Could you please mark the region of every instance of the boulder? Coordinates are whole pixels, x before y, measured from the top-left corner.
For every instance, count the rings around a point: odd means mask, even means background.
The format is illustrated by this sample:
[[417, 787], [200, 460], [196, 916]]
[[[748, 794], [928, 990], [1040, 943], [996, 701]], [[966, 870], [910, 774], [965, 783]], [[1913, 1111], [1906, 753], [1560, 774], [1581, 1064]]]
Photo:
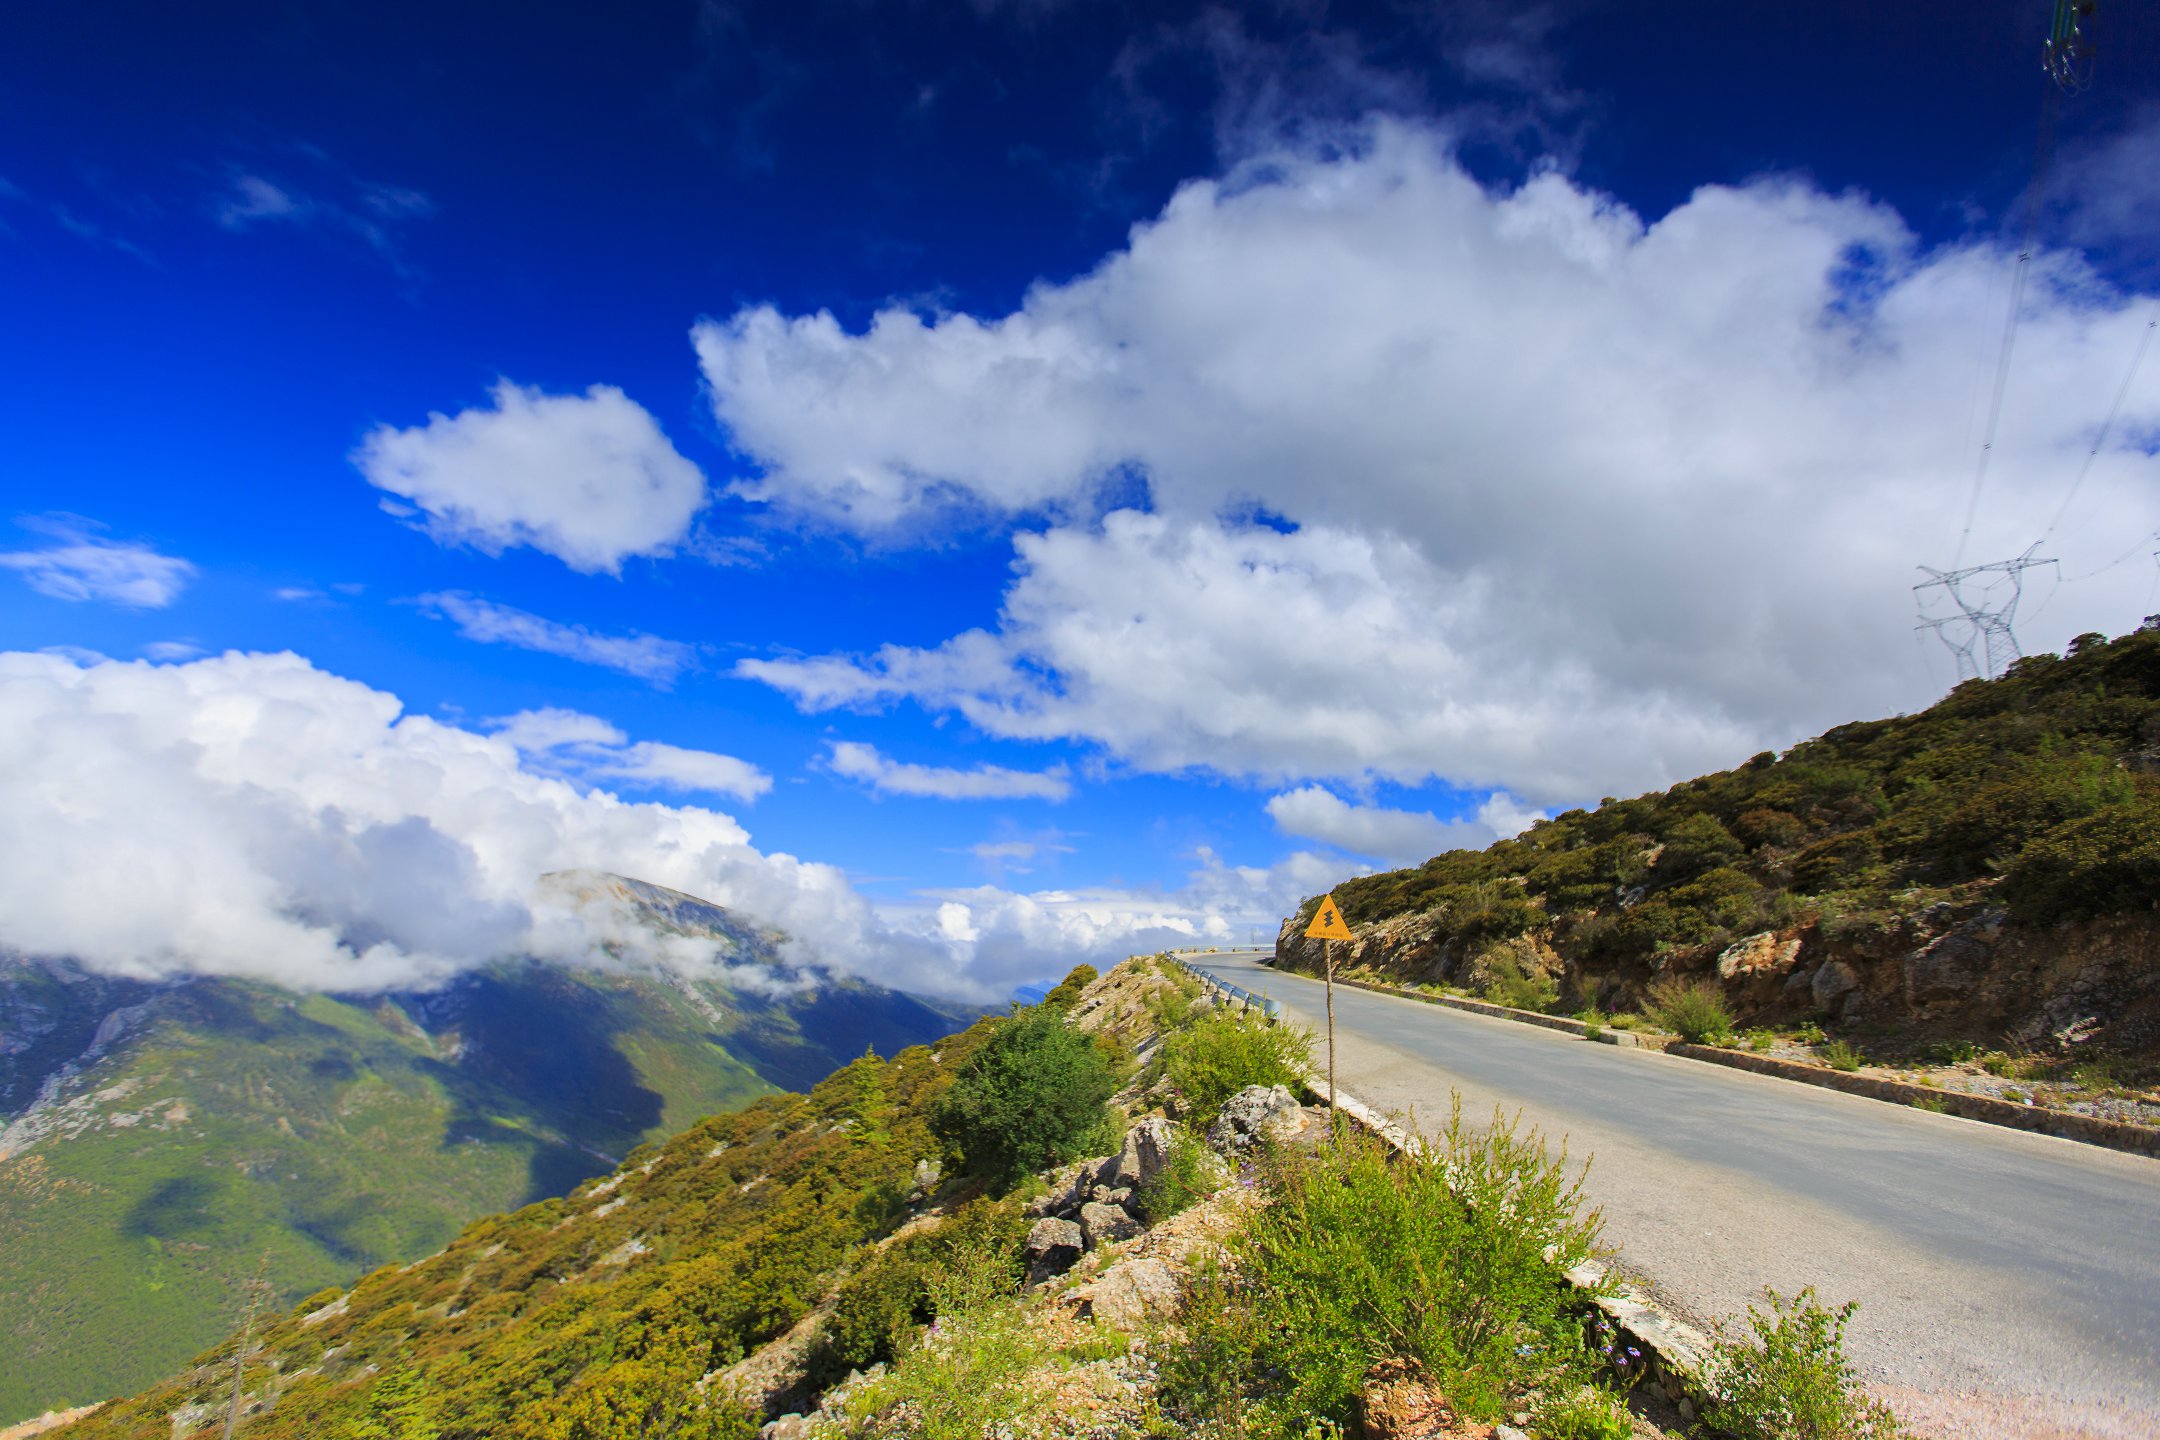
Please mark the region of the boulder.
[[1160, 1259], [1145, 1257], [1126, 1260], [1107, 1268], [1099, 1278], [1073, 1294], [1082, 1315], [1091, 1315], [1125, 1331], [1137, 1330], [1149, 1321], [1166, 1319], [1177, 1313], [1183, 1293], [1174, 1272]]
[[1850, 966], [1841, 961], [1826, 962], [1816, 971], [1810, 987], [1815, 1006], [1825, 1014], [1836, 1015], [1859, 986], [1858, 976]]
[[1127, 1132], [1115, 1171], [1107, 1183], [1114, 1189], [1137, 1190], [1152, 1181], [1167, 1164], [1173, 1135], [1171, 1123], [1166, 1119], [1151, 1116], [1135, 1125]]
[[1216, 1121], [1207, 1131], [1207, 1142], [1227, 1155], [1247, 1152], [1262, 1142], [1285, 1139], [1304, 1129], [1305, 1119], [1301, 1105], [1288, 1089], [1281, 1086], [1265, 1087], [1249, 1086], [1232, 1096], [1224, 1105]]
[[1140, 1224], [1124, 1207], [1091, 1201], [1081, 1207], [1079, 1225], [1087, 1249], [1092, 1250], [1133, 1236], [1142, 1229]]
[[1028, 1285], [1037, 1284], [1068, 1269], [1078, 1260], [1086, 1244], [1082, 1226], [1069, 1220], [1047, 1217], [1037, 1221], [1029, 1232], [1024, 1250], [1028, 1265]]
[[1746, 937], [1726, 948], [1717, 958], [1716, 971], [1719, 980], [1730, 982], [1784, 975], [1791, 971], [1798, 957], [1801, 941], [1796, 937], [1781, 941], [1775, 932], [1766, 931]]

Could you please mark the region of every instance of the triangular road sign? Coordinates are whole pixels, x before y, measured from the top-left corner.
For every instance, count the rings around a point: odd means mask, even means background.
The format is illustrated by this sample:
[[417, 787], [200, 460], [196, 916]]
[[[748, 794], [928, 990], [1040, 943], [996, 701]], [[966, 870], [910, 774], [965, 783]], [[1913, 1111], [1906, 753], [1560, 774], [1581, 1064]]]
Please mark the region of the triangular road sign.
[[1323, 897], [1314, 918], [1304, 933], [1306, 938], [1352, 940], [1354, 936], [1344, 920], [1332, 893]]

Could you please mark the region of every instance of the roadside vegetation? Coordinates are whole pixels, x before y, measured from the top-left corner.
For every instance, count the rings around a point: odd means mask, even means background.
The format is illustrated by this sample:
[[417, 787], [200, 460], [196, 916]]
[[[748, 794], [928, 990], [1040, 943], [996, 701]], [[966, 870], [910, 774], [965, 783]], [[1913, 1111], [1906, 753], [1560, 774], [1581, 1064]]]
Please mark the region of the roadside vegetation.
[[[770, 1415], [745, 1403], [738, 1365], [811, 1316], [795, 1393], [827, 1399], [795, 1433], [827, 1440], [971, 1440], [984, 1435], [1280, 1440], [1353, 1434], [1378, 1384], [1410, 1385], [1466, 1421], [1526, 1415], [1535, 1440], [1611, 1440], [1665, 1433], [1628, 1400], [1645, 1361], [1560, 1282], [1565, 1271], [1602, 1254], [1599, 1217], [1583, 1203], [1582, 1169], [1536, 1134], [1455, 1114], [1423, 1154], [1408, 1158], [1272, 1093], [1310, 1065], [1309, 1037], [1212, 1004], [1168, 967], [1141, 959], [1103, 983], [1141, 986], [1148, 1004], [1099, 1005], [1086, 981], [927, 1049], [856, 1059], [803, 1096], [777, 1096], [707, 1120], [566, 1197], [478, 1222], [434, 1258], [319, 1294], [257, 1331], [242, 1360], [241, 1436], [345, 1440], [749, 1440]], [[1864, 1397], [1841, 1349], [1850, 1309], [1829, 1312], [1808, 1294], [1757, 1313], [1716, 1351], [1716, 1418], [1733, 1435], [1889, 1440], [1893, 1423]], [[1106, 1237], [1067, 1276], [1034, 1268], [1055, 1185], [1137, 1152], [1119, 1135], [1127, 1118], [1155, 1145], [1144, 1183], [1116, 1195], [1140, 1220], [1139, 1253], [1184, 1257], [1170, 1308], [1122, 1320], [1065, 1303], [1076, 1284], [1104, 1282], [1127, 1248]], [[159, 1439], [224, 1422], [236, 1359], [230, 1343], [173, 1381], [75, 1423], [69, 1440]], [[1178, 1017], [1147, 1065], [1134, 1061], [1132, 1015]], [[1260, 1100], [1276, 1106], [1283, 1129], [1253, 1128]], [[1153, 1243], [1183, 1225], [1183, 1249]]]
[[[2160, 1032], [2160, 979], [2142, 959], [2105, 971], [2108, 1000], [2059, 1015], [2049, 1008], [2073, 977], [2044, 974], [2068, 927], [2116, 924], [2132, 957], [2151, 953], [2160, 883], [2160, 616], [2128, 636], [2081, 635], [2063, 655], [2026, 656], [1998, 680], [1965, 682], [1922, 714], [1844, 725], [1787, 750], [1653, 793], [1562, 813], [1481, 851], [1455, 850], [1410, 868], [1344, 880], [1332, 892], [1361, 937], [1382, 922], [1418, 922], [1399, 945], [1376, 940], [1365, 963], [1376, 978], [1432, 986], [1544, 1013], [1598, 1012], [1602, 1024], [1625, 1025], [1630, 1013], [1704, 1043], [1723, 1043], [1739, 1028], [1791, 1030], [1812, 1015], [1855, 1044], [1960, 1042], [2002, 1050], [2008, 1031], [2052, 1059], [2116, 1067], [2105, 1077], [2118, 1089], [2160, 1081], [2160, 1055], [2145, 1037]], [[1949, 934], [1957, 964], [1989, 964], [1987, 954], [2015, 954], [2031, 976], [2012, 986], [1984, 986], [1946, 962], [1906, 986], [1881, 964]], [[1851, 971], [1810, 987], [1810, 972], [1835, 959]], [[1804, 946], [1799, 961], [1775, 951], [1787, 939]], [[1769, 937], [1759, 957], [1732, 947]]]

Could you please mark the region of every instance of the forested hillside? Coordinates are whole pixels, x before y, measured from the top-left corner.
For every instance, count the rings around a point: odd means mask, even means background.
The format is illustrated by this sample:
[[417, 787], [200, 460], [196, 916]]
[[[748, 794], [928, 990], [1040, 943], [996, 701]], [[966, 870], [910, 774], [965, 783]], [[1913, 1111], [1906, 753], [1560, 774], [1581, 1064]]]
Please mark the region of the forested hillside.
[[0, 1422], [150, 1383], [230, 1329], [259, 1273], [277, 1306], [376, 1266], [431, 1253], [475, 1216], [563, 1194], [641, 1144], [775, 1090], [804, 1088], [871, 1045], [889, 1053], [960, 1027], [969, 1015], [847, 978], [785, 966], [769, 936], [709, 902], [618, 877], [587, 875], [558, 882], [604, 898], [652, 934], [727, 941], [735, 971], [678, 971], [623, 959], [611, 968], [504, 961], [424, 994], [327, 996], [208, 976], [162, 983], [111, 980], [66, 962], [0, 959], [0, 1079], [16, 1102], [0, 1118]]
[[[1626, 1011], [1676, 977], [1717, 986], [1739, 1022], [1770, 1023], [1813, 1017], [1878, 1041], [1945, 1041], [2112, 1055], [2149, 1068], [2160, 1042], [2160, 683], [2160, 623], [2124, 636], [2082, 635], [2065, 654], [2025, 657], [1998, 680], [1967, 682], [1922, 714], [1844, 725], [1806, 743], [1655, 793], [1564, 813], [1483, 851], [1451, 851], [1418, 867], [1347, 880], [1334, 890], [1359, 937], [1345, 961], [1400, 980], [1458, 984], [1523, 1008]], [[1298, 938], [1312, 903], [1284, 930], [1283, 958], [1306, 968], [1319, 962], [1316, 944]]]

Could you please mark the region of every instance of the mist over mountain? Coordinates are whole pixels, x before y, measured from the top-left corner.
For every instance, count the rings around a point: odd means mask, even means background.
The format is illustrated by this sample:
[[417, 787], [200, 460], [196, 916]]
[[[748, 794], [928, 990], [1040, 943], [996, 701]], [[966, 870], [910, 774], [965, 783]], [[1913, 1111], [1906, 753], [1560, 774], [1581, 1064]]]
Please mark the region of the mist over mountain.
[[473, 1217], [562, 1193], [643, 1144], [762, 1094], [801, 1089], [871, 1047], [885, 1054], [947, 1034], [977, 1014], [786, 960], [783, 935], [700, 898], [645, 882], [591, 871], [548, 874], [537, 891], [589, 915], [605, 945], [578, 965], [524, 956], [465, 971], [430, 989], [335, 996], [229, 976], [114, 977], [64, 958], [0, 956], [0, 1292], [22, 1299], [0, 1316], [0, 1423], [123, 1390], [172, 1368], [231, 1327], [258, 1262], [280, 1302], [438, 1247]]

